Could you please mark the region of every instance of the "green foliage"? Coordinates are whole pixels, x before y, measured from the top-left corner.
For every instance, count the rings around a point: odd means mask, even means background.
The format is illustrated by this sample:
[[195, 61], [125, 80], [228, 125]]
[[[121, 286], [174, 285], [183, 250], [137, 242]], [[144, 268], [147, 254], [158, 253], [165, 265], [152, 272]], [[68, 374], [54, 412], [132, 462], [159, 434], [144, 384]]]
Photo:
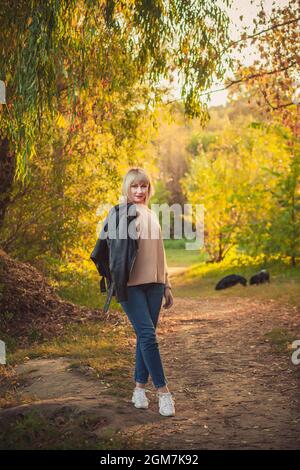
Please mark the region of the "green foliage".
[[0, 328], [2, 324], [4, 324], [8, 321], [9, 321], [13, 318], [14, 314], [12, 312], [6, 311], [1, 311], [0, 324]]
[[[183, 78], [182, 94], [187, 114], [207, 117], [207, 106], [200, 93], [211, 86], [213, 79], [221, 79], [225, 72], [225, 62], [230, 63], [228, 57], [222, 54], [222, 48], [228, 41], [227, 33], [229, 20], [224, 10], [212, 0], [189, 2], [182, 0], [142, 2], [137, 0], [130, 2], [92, 2], [88, 0], [70, 0], [42, 2], [36, 0], [24, 3], [17, 3], [6, 0], [2, 3], [2, 14], [0, 18], [1, 41], [3, 45], [0, 57], [0, 69], [7, 88], [8, 104], [0, 113], [0, 130], [15, 146], [17, 158], [17, 176], [23, 180], [29, 170], [29, 162], [37, 152], [36, 139], [43, 120], [53, 121], [61, 109], [61, 99], [67, 98], [69, 111], [75, 116], [79, 95], [98, 88], [104, 95], [94, 106], [98, 106], [101, 121], [113, 102], [115, 92], [121, 92], [126, 103], [128, 85], [132, 86], [133, 95], [135, 83], [148, 84], [148, 91], [140, 95], [140, 103], [147, 106], [161, 95], [157, 86], [162, 77], [168, 77], [176, 69]], [[132, 108], [129, 97], [124, 126], [135, 117], [136, 110]], [[212, 30], [210, 24], [218, 25]], [[224, 4], [228, 5], [228, 0], [224, 0]]]
[[203, 132], [203, 134], [196, 134], [192, 135], [190, 141], [187, 146], [187, 149], [192, 155], [197, 156], [202, 151], [207, 152], [210, 145], [216, 142], [216, 138], [217, 138], [216, 134], [215, 134], [211, 132]]
[[145, 111], [136, 116], [131, 129], [124, 130], [124, 115], [126, 111], [121, 94], [115, 96], [113, 104], [115, 112], [110, 122], [112, 128], [108, 126], [104, 127], [98, 120], [93, 111], [94, 104], [93, 100], [80, 96], [80, 112], [75, 125], [66, 113], [61, 113], [55, 124], [45, 122], [38, 140], [39, 151], [31, 161], [31, 177], [24, 186], [16, 180], [12, 193], [11, 203], [8, 208], [2, 231], [2, 247], [12, 255], [23, 261], [30, 261], [45, 274], [53, 274], [62, 261], [79, 262], [87, 259], [97, 236], [97, 223], [101, 223], [105, 214], [97, 211], [106, 205], [117, 203], [123, 174], [129, 165], [136, 165], [147, 159], [147, 166], [155, 179], [154, 163], [150, 148], [146, 145], [155, 131], [151, 123], [149, 114]]
[[202, 135], [207, 137], [207, 132], [198, 133], [198, 153], [190, 159], [189, 170], [181, 180], [182, 187], [188, 201], [194, 204], [204, 204], [204, 243], [212, 261], [220, 261], [229, 254], [233, 246], [238, 245], [247, 255], [256, 256], [263, 252], [267, 257], [276, 254], [291, 257], [291, 262], [295, 264], [295, 259], [299, 254], [300, 245], [299, 228], [299, 160], [296, 140], [291, 146], [291, 131], [276, 124], [272, 125], [261, 121], [253, 121], [250, 114], [241, 125], [240, 115], [236, 114], [218, 133], [214, 133], [207, 146], [201, 146]]
[[151, 204], [161, 204], [168, 203], [169, 200], [171, 195], [171, 191], [167, 189], [162, 181], [158, 181], [155, 187], [155, 194], [154, 194], [149, 202], [151, 206]]
[[0, 339], [5, 342], [6, 348], [6, 354], [11, 353], [15, 351], [17, 347], [17, 340], [18, 339], [14, 338], [6, 333], [3, 332], [0, 326]]
[[266, 249], [270, 253], [279, 253], [289, 257], [294, 266], [296, 262], [296, 258], [300, 256], [300, 151], [294, 154], [290, 162], [290, 166], [288, 170], [287, 174], [278, 174], [276, 190], [273, 193], [275, 201], [275, 209], [271, 217], [269, 231], [269, 240]]
[[[90, 262], [86, 261], [83, 263], [73, 262], [61, 263], [56, 271], [52, 271], [50, 274], [51, 278], [51, 283], [60, 297], [79, 305], [87, 306], [91, 308], [103, 308], [106, 299], [107, 293], [101, 293], [99, 284], [100, 278], [97, 270], [94, 270]], [[120, 305], [116, 301], [115, 297], [113, 297], [111, 303], [111, 308], [117, 310], [121, 309]]]

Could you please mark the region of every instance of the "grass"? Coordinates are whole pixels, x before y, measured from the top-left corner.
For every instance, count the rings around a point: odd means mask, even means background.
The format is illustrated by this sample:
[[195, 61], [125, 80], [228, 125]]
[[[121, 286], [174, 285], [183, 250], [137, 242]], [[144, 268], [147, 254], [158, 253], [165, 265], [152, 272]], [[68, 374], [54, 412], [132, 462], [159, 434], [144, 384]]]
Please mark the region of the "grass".
[[7, 354], [7, 364], [14, 365], [22, 362], [27, 358], [32, 359], [41, 357], [46, 358], [65, 357], [70, 358], [71, 363], [71, 367], [84, 371], [88, 369], [89, 373], [93, 373], [95, 377], [106, 382], [109, 387], [109, 393], [114, 394], [118, 389], [118, 393], [127, 393], [127, 387], [132, 386], [131, 373], [133, 358], [133, 352], [130, 347], [130, 336], [134, 336], [127, 323], [115, 326], [104, 322], [94, 321], [84, 324], [69, 324], [65, 329], [65, 333], [62, 337], [34, 344], [26, 348], [17, 350]]
[[269, 342], [276, 352], [283, 353], [290, 352], [293, 341], [297, 339], [297, 337], [292, 333], [286, 329], [282, 328], [274, 328], [269, 332], [265, 333], [265, 337]]
[[189, 243], [190, 241], [186, 239], [181, 239], [179, 240], [164, 240], [164, 245], [166, 253], [168, 265], [170, 267], [178, 267], [176, 266], [184, 267], [188, 267], [199, 262], [203, 262], [207, 259], [207, 255], [204, 253], [199, 253], [199, 250], [186, 250], [186, 243]]
[[[100, 439], [93, 433], [93, 429], [98, 425], [99, 417], [83, 416], [73, 416], [72, 410], [63, 410], [51, 417], [47, 417], [35, 410], [30, 411], [25, 415], [13, 420], [5, 426], [5, 429], [0, 431], [0, 450], [38, 450], [42, 449], [57, 450], [99, 450], [122, 449], [132, 449], [137, 448], [134, 438], [124, 438], [119, 431], [109, 426], [102, 430]], [[143, 443], [138, 443], [140, 449]]]
[[[170, 244], [166, 248], [166, 256], [169, 267], [186, 267], [185, 271], [173, 276], [171, 280], [174, 296], [195, 298], [196, 297], [230, 297], [233, 295], [248, 298], [254, 298], [263, 300], [268, 299], [272, 299], [296, 306], [300, 306], [300, 272], [299, 267], [292, 267], [280, 260], [273, 260], [266, 263], [262, 257], [254, 259], [240, 255], [241, 256], [232, 256], [219, 263], [204, 263], [205, 255], [197, 252], [198, 259], [195, 263], [189, 264], [184, 264], [183, 260], [191, 255], [183, 247], [175, 248]], [[252, 285], [243, 286], [239, 284], [230, 288], [219, 291], [214, 290], [216, 283], [223, 277], [229, 274], [238, 274], [243, 276], [249, 281], [251, 276], [263, 268], [267, 269], [270, 274], [270, 284]]]
[[193, 250], [177, 249], [169, 248], [166, 252], [168, 267], [178, 267], [176, 266], [185, 267], [189, 267], [194, 264], [204, 261], [206, 257], [204, 255], [200, 255], [197, 251]]
[[[68, 269], [60, 273], [56, 280], [52, 279], [51, 283], [60, 297], [81, 306], [86, 306], [93, 309], [103, 308], [108, 293], [101, 293], [100, 288], [100, 275], [93, 269], [75, 269], [73, 266]], [[115, 310], [122, 311], [121, 305], [116, 301], [115, 297], [112, 297], [110, 309]]]

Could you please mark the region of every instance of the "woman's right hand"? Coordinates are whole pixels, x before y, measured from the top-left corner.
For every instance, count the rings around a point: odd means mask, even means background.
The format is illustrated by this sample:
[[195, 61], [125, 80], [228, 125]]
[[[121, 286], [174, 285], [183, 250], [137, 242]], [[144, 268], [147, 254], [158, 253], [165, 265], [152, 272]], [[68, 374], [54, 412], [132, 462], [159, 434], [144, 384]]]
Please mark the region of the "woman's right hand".
[[172, 306], [174, 302], [173, 301], [173, 296], [170, 288], [169, 287], [165, 287], [164, 292], [164, 296], [166, 301], [163, 305], [163, 308], [167, 309], [171, 307]]

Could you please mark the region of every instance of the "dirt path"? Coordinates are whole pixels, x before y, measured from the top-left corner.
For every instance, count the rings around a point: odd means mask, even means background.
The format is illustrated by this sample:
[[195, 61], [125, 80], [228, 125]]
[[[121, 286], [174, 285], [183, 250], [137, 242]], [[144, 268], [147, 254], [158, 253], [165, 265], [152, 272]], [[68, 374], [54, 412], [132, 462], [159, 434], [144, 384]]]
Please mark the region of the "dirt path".
[[42, 410], [52, 416], [64, 410], [69, 410], [76, 416], [93, 417], [93, 433], [99, 437], [108, 426], [122, 431], [122, 435], [130, 442], [131, 438], [145, 443], [148, 449], [300, 449], [300, 366], [294, 366], [287, 354], [279, 354], [272, 349], [263, 334], [276, 327], [296, 331], [300, 339], [300, 311], [290, 306], [278, 304], [272, 301], [256, 301], [236, 297], [226, 298], [192, 300], [176, 298], [173, 307], [167, 311], [162, 308], [158, 332], [158, 339], [169, 385], [175, 399], [176, 417], [164, 417], [159, 414], [156, 394], [151, 381], [148, 385], [150, 404], [148, 411], [136, 409], [131, 402], [131, 392], [127, 398], [118, 398], [109, 394], [104, 384], [69, 367], [70, 362], [66, 358], [30, 360], [18, 367], [18, 372], [25, 381], [23, 392], [37, 397], [34, 403], [4, 410], [0, 414], [0, 426], [9, 416], [22, 414], [33, 408]]

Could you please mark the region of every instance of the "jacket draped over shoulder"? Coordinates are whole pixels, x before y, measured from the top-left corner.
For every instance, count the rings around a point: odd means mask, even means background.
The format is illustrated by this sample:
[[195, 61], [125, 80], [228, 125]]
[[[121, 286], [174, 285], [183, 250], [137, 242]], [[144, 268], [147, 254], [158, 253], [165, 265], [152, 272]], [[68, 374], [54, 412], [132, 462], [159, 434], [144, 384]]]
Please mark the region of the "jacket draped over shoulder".
[[100, 286], [101, 292], [106, 292], [105, 280], [108, 288], [107, 300], [104, 310], [107, 312], [112, 295], [116, 296], [118, 302], [128, 300], [127, 291], [127, 285], [129, 274], [135, 258], [138, 246], [136, 229], [135, 224], [131, 222], [136, 218], [136, 207], [134, 203], [123, 203], [112, 207], [103, 224], [102, 229], [93, 251], [90, 256], [102, 278], [100, 282]]

